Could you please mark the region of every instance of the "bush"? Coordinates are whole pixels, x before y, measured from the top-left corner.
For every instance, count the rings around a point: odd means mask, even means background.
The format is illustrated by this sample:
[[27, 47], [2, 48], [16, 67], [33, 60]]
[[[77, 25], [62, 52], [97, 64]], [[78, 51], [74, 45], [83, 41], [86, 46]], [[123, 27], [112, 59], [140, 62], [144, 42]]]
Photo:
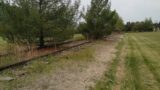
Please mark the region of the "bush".
[[76, 34], [73, 36], [73, 40], [76, 41], [85, 40], [86, 39], [84, 35], [80, 34]]

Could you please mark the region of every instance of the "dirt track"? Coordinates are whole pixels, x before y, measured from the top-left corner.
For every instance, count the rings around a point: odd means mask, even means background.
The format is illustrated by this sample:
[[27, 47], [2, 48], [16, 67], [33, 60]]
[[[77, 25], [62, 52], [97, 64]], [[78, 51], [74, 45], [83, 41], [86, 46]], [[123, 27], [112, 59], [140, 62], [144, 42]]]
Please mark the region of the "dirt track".
[[[64, 69], [60, 69], [56, 70], [53, 74], [42, 76], [35, 81], [34, 85], [22, 88], [20, 89], [27, 90], [44, 90], [44, 86], [46, 90], [85, 90], [90, 88], [88, 87], [94, 86], [96, 80], [99, 80], [106, 70], [110, 65], [111, 62], [114, 57], [115, 53], [116, 52], [115, 47], [117, 44], [117, 38], [120, 36], [116, 37], [111, 40], [110, 40], [92, 45], [95, 49], [95, 52], [94, 59], [96, 59], [91, 62], [83, 64], [84, 63], [81, 63], [75, 64], [69, 67], [67, 67]], [[81, 64], [85, 65], [85, 67], [83, 66], [82, 68]]]

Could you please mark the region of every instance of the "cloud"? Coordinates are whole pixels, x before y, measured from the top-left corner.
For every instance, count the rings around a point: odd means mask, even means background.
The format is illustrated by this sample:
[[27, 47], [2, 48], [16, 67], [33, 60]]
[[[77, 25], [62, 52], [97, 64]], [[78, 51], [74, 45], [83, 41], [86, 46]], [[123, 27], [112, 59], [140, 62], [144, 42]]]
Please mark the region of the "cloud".
[[153, 20], [154, 21], [160, 21], [160, 0], [111, 0], [112, 5], [112, 9], [118, 10], [117, 11], [124, 20], [125, 22], [130, 21], [141, 21], [145, 19], [146, 18], [147, 18], [151, 17]]
[[90, 3], [91, 1], [91, 0], [81, 0], [82, 7], [83, 6], [87, 7]]
[[[111, 8], [116, 10], [124, 20], [125, 22], [130, 21], [141, 21], [145, 19], [146, 18], [150, 18], [150, 16], [153, 20], [154, 21], [160, 21], [160, 0], [110, 0], [112, 5], [111, 4]], [[86, 6], [89, 5], [91, 0], [81, 0], [81, 2], [82, 6], [88, 7]]]

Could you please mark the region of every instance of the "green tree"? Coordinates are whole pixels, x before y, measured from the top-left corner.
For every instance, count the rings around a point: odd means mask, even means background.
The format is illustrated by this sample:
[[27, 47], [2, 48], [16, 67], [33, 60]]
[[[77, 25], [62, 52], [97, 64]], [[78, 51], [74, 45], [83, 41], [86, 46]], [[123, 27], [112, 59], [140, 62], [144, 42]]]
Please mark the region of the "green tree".
[[138, 22], [128, 22], [125, 26], [125, 31], [129, 32], [127, 31], [138, 32], [149, 32], [153, 31], [153, 27], [154, 25], [150, 17], [149, 20], [147, 17], [144, 21]]
[[15, 42], [20, 41], [25, 42], [23, 41], [31, 42], [29, 43], [36, 42], [38, 39], [39, 44], [39, 47], [43, 47], [45, 43], [45, 39], [48, 38], [52, 38], [55, 42], [61, 40], [59, 41], [65, 40], [69, 38], [73, 35], [73, 30], [76, 23], [78, 12], [78, 10], [80, 2], [78, 1], [75, 2], [74, 5], [72, 5], [71, 0], [12, 0], [12, 2], [6, 1], [8, 0], [1, 0], [1, 6], [3, 15], [1, 27], [2, 25], [3, 27], [2, 31], [1, 29], [2, 36], [10, 41]]
[[153, 31], [153, 23], [151, 18], [147, 19], [149, 18], [146, 18], [143, 24], [144, 30], [142, 31], [150, 31], [148, 32]]
[[117, 14], [115, 14], [115, 15], [117, 19], [117, 21], [115, 25], [115, 31], [119, 31], [117, 32], [123, 31], [125, 26], [124, 27], [124, 22], [122, 18]]
[[91, 1], [91, 5], [88, 9], [87, 12], [84, 16], [84, 18], [85, 22], [80, 24], [80, 26], [82, 26], [81, 30], [80, 30], [86, 37], [86, 34], [89, 38], [94, 39], [99, 39], [105, 36], [106, 35], [111, 34], [111, 33], [115, 27], [115, 25], [117, 21], [117, 17], [115, 16], [116, 12], [117, 11], [111, 11], [110, 6], [110, 4], [108, 0], [93, 0]]

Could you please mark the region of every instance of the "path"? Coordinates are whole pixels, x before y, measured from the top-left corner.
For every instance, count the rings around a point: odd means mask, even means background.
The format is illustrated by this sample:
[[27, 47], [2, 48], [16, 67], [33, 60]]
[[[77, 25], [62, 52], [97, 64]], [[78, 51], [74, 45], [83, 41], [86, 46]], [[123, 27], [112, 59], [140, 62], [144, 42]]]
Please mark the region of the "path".
[[23, 88], [20, 89], [23, 90], [21, 89], [26, 90], [88, 90], [90, 87], [95, 85], [96, 80], [99, 80], [103, 75], [107, 68], [109, 68], [110, 64], [112, 61], [115, 55], [116, 50], [115, 47], [117, 45], [118, 39], [121, 36], [119, 35], [115, 37], [108, 41], [99, 41], [100, 43], [97, 42], [93, 44], [93, 48], [94, 46], [96, 53], [95, 51], [94, 59], [96, 59], [91, 62], [85, 64], [86, 67], [81, 68], [79, 64], [72, 65], [74, 66], [66, 67], [65, 69], [61, 69], [57, 70], [52, 74], [44, 76], [44, 75], [40, 77], [40, 78], [35, 81], [34, 85]]

